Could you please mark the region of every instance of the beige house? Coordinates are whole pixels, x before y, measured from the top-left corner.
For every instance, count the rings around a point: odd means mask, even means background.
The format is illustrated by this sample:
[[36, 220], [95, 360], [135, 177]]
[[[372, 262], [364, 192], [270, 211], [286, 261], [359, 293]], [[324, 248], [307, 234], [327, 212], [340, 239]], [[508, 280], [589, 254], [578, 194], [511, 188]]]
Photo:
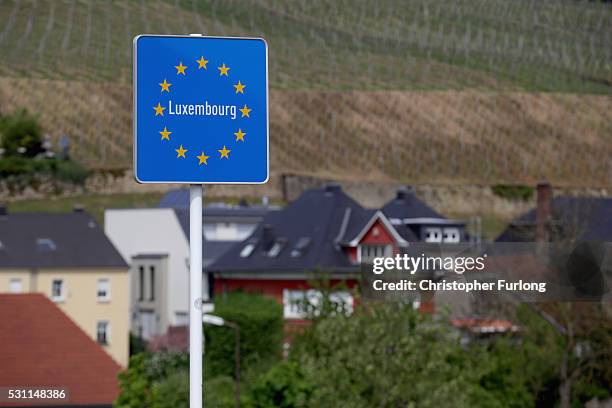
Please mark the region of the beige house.
[[90, 215], [82, 211], [67, 214], [35, 213], [22, 213], [8, 214], [4, 207], [0, 207], [0, 293], [43, 293], [61, 309], [88, 335], [99, 343], [118, 364], [127, 367], [129, 348], [129, 292], [128, 267], [122, 257]]

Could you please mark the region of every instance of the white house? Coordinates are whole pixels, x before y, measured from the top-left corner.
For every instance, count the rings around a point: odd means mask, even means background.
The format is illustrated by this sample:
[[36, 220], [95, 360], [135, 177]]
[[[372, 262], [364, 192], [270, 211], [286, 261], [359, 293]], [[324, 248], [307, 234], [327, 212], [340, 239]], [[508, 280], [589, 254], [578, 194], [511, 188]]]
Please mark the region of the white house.
[[[155, 208], [152, 209], [113, 209], [105, 211], [105, 232], [130, 266], [130, 310], [131, 314], [130, 325], [132, 332], [147, 339], [155, 335], [165, 333], [167, 327], [188, 324], [188, 270], [189, 243], [173, 209]], [[207, 288], [202, 292], [208, 294]]]
[[[166, 333], [169, 326], [187, 325], [189, 320], [189, 229], [188, 190], [175, 190], [168, 193], [162, 200], [159, 208], [137, 209], [109, 209], [105, 211], [105, 230], [106, 234], [130, 266], [130, 306], [131, 316], [130, 325], [133, 333], [149, 340], [153, 336]], [[265, 205], [260, 206], [212, 204], [204, 207], [203, 238], [203, 270], [232, 246], [252, 233], [267, 212], [276, 209]], [[207, 274], [203, 280], [203, 299], [205, 303], [205, 311], [211, 311], [209, 284]]]

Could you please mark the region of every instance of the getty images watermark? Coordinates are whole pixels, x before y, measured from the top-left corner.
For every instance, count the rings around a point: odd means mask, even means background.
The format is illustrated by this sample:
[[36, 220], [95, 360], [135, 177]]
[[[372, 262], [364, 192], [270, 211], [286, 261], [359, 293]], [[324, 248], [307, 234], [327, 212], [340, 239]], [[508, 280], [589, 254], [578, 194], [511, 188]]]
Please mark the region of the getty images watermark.
[[403, 294], [408, 296], [425, 292], [452, 292], [465, 294], [495, 296], [498, 300], [543, 301], [587, 300], [593, 301], [610, 300], [610, 283], [612, 279], [612, 244], [598, 242], [544, 244], [536, 243], [498, 243], [480, 246], [464, 244], [412, 244], [402, 252], [388, 257], [376, 257], [362, 264], [362, 278], [366, 283], [364, 287], [366, 297], [381, 299], [401, 299]]

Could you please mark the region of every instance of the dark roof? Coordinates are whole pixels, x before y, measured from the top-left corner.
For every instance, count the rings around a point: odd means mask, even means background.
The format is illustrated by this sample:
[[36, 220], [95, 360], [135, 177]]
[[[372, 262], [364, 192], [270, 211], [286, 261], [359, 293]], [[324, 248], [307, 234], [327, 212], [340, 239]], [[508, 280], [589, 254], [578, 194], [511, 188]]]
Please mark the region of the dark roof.
[[[226, 218], [230, 217], [243, 218], [254, 218], [256, 219], [263, 218], [269, 211], [278, 210], [278, 206], [271, 205], [249, 204], [244, 201], [236, 205], [221, 203], [212, 203], [203, 207], [203, 214], [206, 222], [208, 218], [214, 218], [219, 217]], [[189, 210], [189, 189], [182, 188], [168, 191], [161, 199], [157, 207], [160, 208], [169, 208]]]
[[[612, 198], [580, 197], [562, 197], [554, 197], [551, 202], [552, 221], [562, 228], [565, 233], [573, 235], [573, 238], [590, 241], [612, 241]], [[511, 222], [504, 232], [497, 238], [497, 242], [518, 242], [533, 241], [536, 222], [536, 209], [533, 209]]]
[[444, 217], [415, 196], [413, 189], [405, 187], [399, 189], [398, 189], [396, 197], [383, 206], [382, 210], [385, 215], [390, 219], [423, 218], [433, 218], [446, 219]]
[[9, 213], [5, 215], [0, 215], [0, 267], [123, 267], [127, 268], [127, 264], [91, 215], [82, 211], [70, 213]]
[[[373, 215], [373, 211], [364, 209], [336, 185], [331, 185], [321, 189], [314, 189], [306, 191], [295, 201], [280, 211], [269, 213], [251, 236], [241, 243], [232, 247], [219, 259], [210, 266], [209, 270], [216, 272], [264, 271], [269, 272], [318, 270], [357, 270], [339, 244], [354, 237], [350, 236]], [[283, 244], [280, 254], [273, 257], [268, 254], [274, 243]], [[240, 253], [249, 244], [256, 245], [249, 257], [241, 257]], [[299, 256], [295, 256], [300, 243], [304, 246]]]
[[[228, 251], [233, 246], [240, 242], [234, 241], [208, 241], [203, 234], [202, 240], [203, 250], [202, 249], [204, 267], [205, 265], [213, 260], [217, 259]], [[189, 241], [190, 237], [189, 228], [189, 210], [179, 209], [175, 209], [174, 211], [187, 240]]]
[[110, 406], [119, 393], [117, 376], [122, 369], [105, 351], [54, 304], [42, 294], [1, 294], [0, 299], [0, 332], [2, 336], [0, 351], [0, 384], [12, 386], [16, 388], [31, 387], [63, 388], [69, 391], [69, 405], [105, 405]]

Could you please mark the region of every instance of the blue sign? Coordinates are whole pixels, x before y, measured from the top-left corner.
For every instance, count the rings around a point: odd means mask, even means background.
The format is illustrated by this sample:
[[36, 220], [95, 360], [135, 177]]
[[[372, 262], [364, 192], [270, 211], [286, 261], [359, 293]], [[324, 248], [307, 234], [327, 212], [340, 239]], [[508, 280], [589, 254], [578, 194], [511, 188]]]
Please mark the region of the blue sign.
[[141, 183], [188, 183], [192, 184], [211, 183], [266, 183], [269, 172], [268, 115], [267, 47], [264, 39], [206, 37], [202, 36], [160, 36], [144, 35], [134, 38], [134, 171], [136, 180]]

